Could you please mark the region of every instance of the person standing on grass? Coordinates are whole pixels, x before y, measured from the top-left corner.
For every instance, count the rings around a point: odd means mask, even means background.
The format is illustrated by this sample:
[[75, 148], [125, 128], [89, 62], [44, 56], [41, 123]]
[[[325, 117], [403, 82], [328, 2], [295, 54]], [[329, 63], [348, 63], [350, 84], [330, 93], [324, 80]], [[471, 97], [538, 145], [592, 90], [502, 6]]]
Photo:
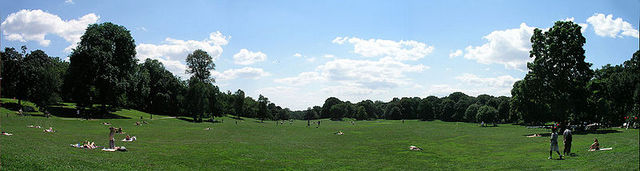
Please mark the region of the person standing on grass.
[[559, 151], [558, 143], [557, 138], [558, 140], [558, 134], [556, 133], [556, 129], [555, 126], [552, 130], [550, 142], [550, 150], [548, 159], [552, 159], [552, 157], [553, 151], [557, 152], [561, 160], [562, 160], [562, 156]]
[[564, 144], [564, 148], [563, 153], [565, 156], [570, 155], [571, 149], [572, 138], [572, 134], [571, 130], [567, 127], [563, 133]]
[[114, 137], [116, 130], [114, 127], [109, 127], [110, 132], [109, 135], [109, 149], [114, 149], [115, 147], [115, 142]]

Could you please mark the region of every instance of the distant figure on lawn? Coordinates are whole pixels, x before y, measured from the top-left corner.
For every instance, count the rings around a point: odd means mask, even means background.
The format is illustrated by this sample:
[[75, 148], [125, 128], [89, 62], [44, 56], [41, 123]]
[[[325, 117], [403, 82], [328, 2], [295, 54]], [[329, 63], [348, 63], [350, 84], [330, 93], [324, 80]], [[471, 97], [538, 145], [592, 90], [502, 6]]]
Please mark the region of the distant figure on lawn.
[[308, 120], [307, 125], [307, 127], [310, 127], [310, 120]]
[[556, 128], [552, 128], [552, 130], [550, 142], [550, 151], [548, 159], [552, 159], [552, 157], [553, 151], [557, 152], [557, 153], [562, 161], [562, 156], [559, 151], [558, 143], [557, 138], [558, 140], [558, 134], [556, 132]]
[[567, 128], [563, 133], [564, 147], [563, 153], [565, 156], [570, 155], [571, 149], [572, 138], [572, 134], [571, 130]]
[[109, 149], [114, 149], [115, 147], [115, 142], [114, 137], [116, 130], [117, 129], [113, 127], [109, 127], [110, 132], [109, 135]]
[[317, 122], [317, 127], [315, 128], [319, 128], [320, 124], [320, 121]]
[[599, 147], [599, 143], [597, 138], [594, 138], [594, 142], [589, 148], [589, 150], [597, 150], [601, 149]]

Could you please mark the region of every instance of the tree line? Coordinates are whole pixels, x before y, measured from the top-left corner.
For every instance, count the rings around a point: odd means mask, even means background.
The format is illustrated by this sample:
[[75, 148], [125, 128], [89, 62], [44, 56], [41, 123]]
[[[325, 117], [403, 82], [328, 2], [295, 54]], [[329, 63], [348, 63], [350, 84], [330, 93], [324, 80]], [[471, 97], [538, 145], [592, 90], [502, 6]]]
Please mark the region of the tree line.
[[566, 123], [596, 122], [611, 125], [618, 125], [638, 116], [640, 109], [640, 50], [633, 54], [632, 58], [619, 65], [606, 65], [593, 71], [590, 63], [586, 63], [583, 46], [586, 41], [580, 31], [580, 26], [570, 21], [558, 21], [546, 32], [536, 28], [531, 39], [532, 47], [530, 54], [534, 61], [527, 64], [528, 72], [523, 79], [514, 83], [510, 97], [502, 96], [496, 97], [484, 94], [474, 97], [458, 91], [444, 97], [429, 96], [424, 98], [416, 97], [393, 98], [390, 102], [366, 100], [354, 103], [333, 97], [327, 98], [322, 106], [309, 107], [305, 110], [295, 111], [278, 106], [262, 95], [255, 99], [245, 95], [243, 90], [221, 92], [210, 72], [216, 69], [211, 57], [205, 51], [196, 50], [185, 57], [188, 68], [185, 72], [192, 75], [189, 79], [183, 80], [170, 72], [158, 60], [148, 59], [141, 63], [137, 62], [134, 40], [126, 28], [109, 22], [89, 25], [77, 46], [69, 56], [69, 62], [48, 55], [42, 50], [28, 52], [24, 45], [19, 51], [13, 48], [6, 48], [0, 53], [2, 60], [2, 96], [33, 101], [41, 110], [60, 102], [75, 102], [87, 117], [96, 117], [120, 108], [130, 108], [157, 114], [193, 117], [193, 121], [201, 122], [205, 119], [230, 114], [240, 117], [256, 118], [261, 120], [314, 119], [328, 118], [334, 120], [352, 118], [357, 120], [388, 119], [395, 120], [406, 119], [435, 120], [469, 122], [539, 124], [552, 121]]

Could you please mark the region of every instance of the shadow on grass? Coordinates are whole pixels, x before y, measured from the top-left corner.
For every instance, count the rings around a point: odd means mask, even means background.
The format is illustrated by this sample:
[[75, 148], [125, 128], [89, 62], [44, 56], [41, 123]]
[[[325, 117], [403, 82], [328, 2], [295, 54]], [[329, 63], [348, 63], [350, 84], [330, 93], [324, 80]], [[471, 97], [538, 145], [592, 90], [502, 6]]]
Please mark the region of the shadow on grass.
[[[18, 103], [10, 102], [4, 102], [6, 103], [2, 103], [2, 107], [13, 111], [18, 111], [20, 109], [20, 105]], [[33, 107], [24, 105], [24, 102], [23, 104], [23, 108], [24, 112], [33, 112], [37, 111]]]
[[[78, 118], [78, 116], [76, 113], [76, 109], [67, 108], [59, 107], [49, 107], [48, 110], [53, 116], [69, 118]], [[131, 118], [118, 115], [111, 113], [106, 113], [98, 111], [93, 111], [89, 110], [84, 112], [89, 112], [96, 113], [95, 115], [90, 118], [94, 119], [131, 119]]]
[[575, 134], [584, 135], [587, 134], [602, 134], [617, 133], [621, 133], [621, 131], [615, 130], [605, 129], [607, 130], [596, 130], [580, 131], [576, 131], [572, 133]]

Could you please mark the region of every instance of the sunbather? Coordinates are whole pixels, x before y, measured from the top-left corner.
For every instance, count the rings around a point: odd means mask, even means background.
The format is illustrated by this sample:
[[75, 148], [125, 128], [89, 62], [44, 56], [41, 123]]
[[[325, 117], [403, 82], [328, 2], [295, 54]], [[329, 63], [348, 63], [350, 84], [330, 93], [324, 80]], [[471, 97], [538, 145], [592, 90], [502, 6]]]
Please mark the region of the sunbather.
[[48, 127], [50, 128], [44, 130], [45, 133], [49, 132], [50, 133], [54, 133], [55, 132], [52, 127]]
[[41, 128], [41, 126], [35, 125], [36, 126], [32, 125], [26, 126], [29, 128]]
[[339, 135], [343, 135], [345, 134], [341, 131], [336, 132], [335, 134]]
[[599, 143], [597, 138], [594, 138], [594, 143], [590, 146], [589, 150], [597, 150], [601, 149], [599, 147]]
[[409, 149], [412, 150], [419, 151], [423, 149], [415, 146], [410, 146]]
[[1, 134], [2, 135], [10, 136], [13, 135], [13, 134], [2, 131]]
[[111, 125], [111, 123], [105, 122], [101, 123], [104, 125]]

